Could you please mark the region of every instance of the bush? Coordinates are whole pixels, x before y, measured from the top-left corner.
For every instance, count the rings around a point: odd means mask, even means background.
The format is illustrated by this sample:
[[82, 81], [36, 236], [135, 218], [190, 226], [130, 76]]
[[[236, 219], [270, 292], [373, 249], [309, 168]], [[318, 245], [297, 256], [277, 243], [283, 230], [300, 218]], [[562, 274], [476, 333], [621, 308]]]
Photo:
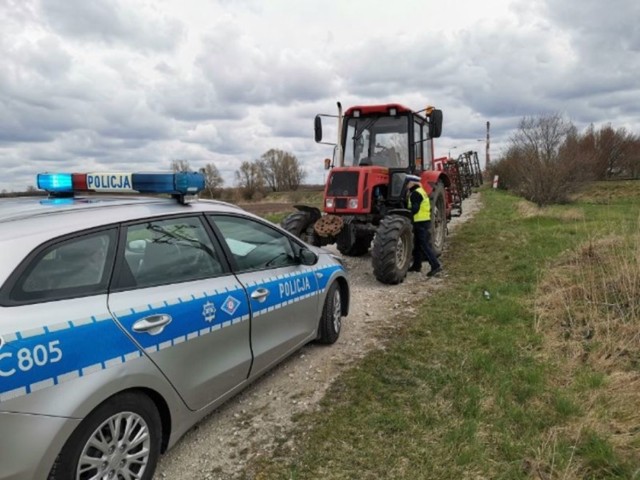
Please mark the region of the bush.
[[575, 127], [558, 114], [550, 114], [537, 117], [526, 117], [522, 119], [518, 130], [510, 140], [510, 145], [505, 156], [489, 169], [491, 174], [499, 176], [501, 187], [513, 191], [540, 206], [556, 203], [565, 203], [569, 201], [569, 195], [575, 192], [587, 178], [581, 165], [581, 153], [575, 141], [576, 137]]

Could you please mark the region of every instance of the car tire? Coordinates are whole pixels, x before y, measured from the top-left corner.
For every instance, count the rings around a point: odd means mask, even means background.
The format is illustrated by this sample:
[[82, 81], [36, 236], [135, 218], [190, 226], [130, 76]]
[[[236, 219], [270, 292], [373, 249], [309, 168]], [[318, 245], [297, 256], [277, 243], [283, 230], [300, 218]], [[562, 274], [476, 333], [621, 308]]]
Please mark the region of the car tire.
[[336, 342], [339, 337], [342, 324], [342, 296], [340, 288], [337, 282], [334, 282], [329, 288], [326, 295], [318, 330], [318, 342], [324, 344], [332, 344]]
[[[126, 392], [110, 398], [89, 414], [73, 433], [58, 456], [49, 475], [49, 480], [80, 480], [96, 478], [123, 478], [118, 472], [134, 472], [141, 480], [150, 480], [153, 476], [160, 452], [162, 432], [161, 420], [157, 408], [151, 399], [142, 393]], [[135, 455], [143, 461], [137, 462], [126, 462], [125, 457]], [[100, 450], [92, 440], [96, 440], [104, 444], [105, 452]], [[115, 439], [112, 434], [123, 427], [117, 434]]]

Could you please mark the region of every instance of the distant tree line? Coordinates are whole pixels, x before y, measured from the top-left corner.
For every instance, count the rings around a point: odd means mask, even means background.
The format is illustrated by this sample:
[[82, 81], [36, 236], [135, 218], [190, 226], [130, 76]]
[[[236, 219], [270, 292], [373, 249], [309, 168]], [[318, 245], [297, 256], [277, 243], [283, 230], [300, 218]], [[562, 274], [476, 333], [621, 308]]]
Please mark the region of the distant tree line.
[[499, 187], [512, 191], [541, 206], [547, 204], [568, 202], [570, 194], [574, 192], [586, 181], [619, 178], [640, 178], [640, 137], [622, 128], [614, 129], [610, 124], [597, 129], [592, 125], [580, 134], [574, 125], [559, 114], [555, 113], [531, 117], [523, 117], [517, 130], [510, 139], [507, 151], [490, 169], [489, 174], [499, 176]]
[[[285, 191], [294, 191], [298, 189], [304, 180], [306, 173], [295, 155], [279, 149], [270, 149], [259, 158], [253, 161], [243, 161], [239, 169], [235, 171], [235, 181], [241, 198], [245, 200], [256, 200], [262, 198], [266, 191], [278, 192]], [[211, 198], [222, 198], [224, 181], [218, 169], [212, 162], [199, 169], [205, 177], [205, 189], [202, 195]], [[186, 171], [193, 171], [188, 160], [173, 160], [172, 165], [173, 172]]]
[[[256, 200], [262, 198], [267, 191], [277, 192], [297, 190], [302, 184], [306, 174], [296, 156], [288, 152], [277, 149], [270, 149], [254, 161], [243, 161], [239, 169], [235, 171], [236, 189], [224, 189], [225, 182], [215, 163], [209, 163], [196, 170], [205, 176], [205, 187], [200, 196], [207, 198], [222, 198], [227, 201], [248, 200]], [[22, 192], [10, 192], [5, 189], [0, 192], [0, 197], [7, 197], [31, 195], [46, 195], [43, 191], [37, 190], [35, 186], [30, 185]], [[176, 159], [171, 161], [171, 171], [176, 172], [191, 172], [195, 170], [187, 159]]]
[[236, 182], [241, 192], [242, 197], [246, 200], [256, 199], [264, 194], [265, 190], [276, 192], [297, 190], [304, 180], [306, 173], [295, 155], [279, 149], [270, 149], [259, 158], [252, 162], [244, 161], [235, 173]]

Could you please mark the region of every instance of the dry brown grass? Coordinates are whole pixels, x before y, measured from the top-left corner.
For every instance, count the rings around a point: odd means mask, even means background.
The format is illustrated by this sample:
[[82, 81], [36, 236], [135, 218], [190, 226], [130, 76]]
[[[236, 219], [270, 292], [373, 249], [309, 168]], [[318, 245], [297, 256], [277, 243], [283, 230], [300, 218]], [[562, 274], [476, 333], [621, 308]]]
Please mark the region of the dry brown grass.
[[539, 286], [536, 309], [538, 330], [543, 331], [556, 351], [573, 352], [563, 356], [565, 360], [583, 362], [588, 359], [590, 364], [605, 372], [615, 369], [637, 369], [640, 365], [640, 246], [638, 242], [620, 237], [607, 237], [584, 245], [550, 269]]
[[[559, 365], [558, 386], [576, 393], [581, 414], [563, 427], [552, 430], [547, 445], [541, 446], [535, 462], [549, 467], [558, 438], [579, 444], [584, 431], [594, 432], [609, 440], [619, 455], [629, 459], [637, 458], [640, 442], [640, 233], [631, 238], [614, 236], [590, 241], [551, 266], [540, 281], [536, 298], [536, 327], [544, 339], [544, 355], [554, 364]], [[581, 389], [576, 385], [577, 375], [586, 371], [602, 375], [603, 385], [599, 388]], [[582, 466], [572, 461], [557, 478], [581, 478]]]
[[539, 207], [534, 203], [523, 200], [517, 203], [516, 206], [518, 212], [523, 218], [544, 217], [553, 218], [565, 221], [583, 221], [586, 217], [584, 211], [579, 208], [573, 208]]

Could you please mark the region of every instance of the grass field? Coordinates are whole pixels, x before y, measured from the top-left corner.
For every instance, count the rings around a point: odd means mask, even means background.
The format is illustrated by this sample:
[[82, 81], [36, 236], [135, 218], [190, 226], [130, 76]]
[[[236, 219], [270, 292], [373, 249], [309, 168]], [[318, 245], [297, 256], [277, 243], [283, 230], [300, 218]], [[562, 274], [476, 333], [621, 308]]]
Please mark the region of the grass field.
[[294, 451], [283, 448], [274, 458], [251, 466], [252, 479], [463, 479], [640, 478], [640, 182], [596, 183], [569, 205], [540, 209], [506, 193], [483, 190], [484, 209], [471, 221], [458, 229], [443, 259], [448, 275], [445, 288], [423, 302], [419, 319], [397, 319], [404, 326], [383, 351], [375, 351], [335, 381], [319, 411], [299, 418]]

